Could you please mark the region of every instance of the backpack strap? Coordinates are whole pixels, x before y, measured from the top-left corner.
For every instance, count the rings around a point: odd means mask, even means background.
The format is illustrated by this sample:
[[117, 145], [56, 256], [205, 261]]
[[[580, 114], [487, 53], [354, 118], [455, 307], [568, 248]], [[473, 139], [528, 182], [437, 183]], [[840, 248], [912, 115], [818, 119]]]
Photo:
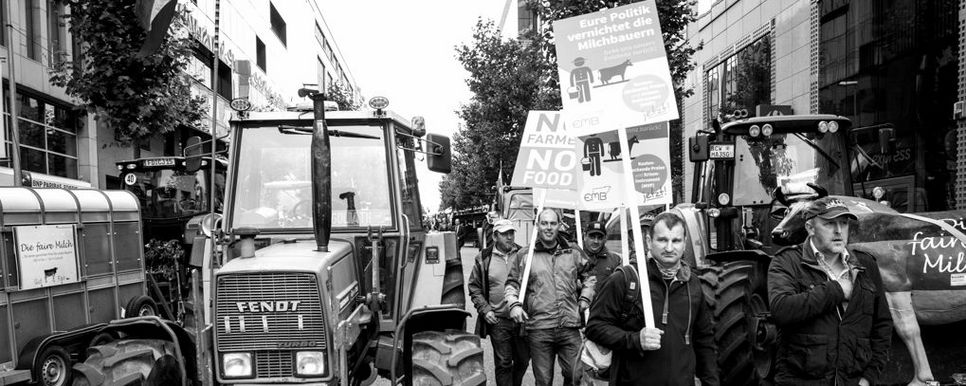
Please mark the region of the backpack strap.
[[640, 282], [636, 268], [631, 265], [626, 265], [615, 268], [623, 274], [627, 288], [624, 294], [624, 300], [621, 309], [621, 320], [627, 320], [633, 310], [636, 301], [639, 296], [640, 286]]

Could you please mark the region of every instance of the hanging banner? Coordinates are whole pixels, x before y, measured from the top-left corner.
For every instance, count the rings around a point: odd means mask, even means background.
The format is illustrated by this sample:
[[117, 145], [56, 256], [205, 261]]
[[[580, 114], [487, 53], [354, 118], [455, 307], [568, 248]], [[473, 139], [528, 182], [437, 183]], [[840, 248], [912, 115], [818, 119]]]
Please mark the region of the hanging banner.
[[576, 174], [577, 160], [574, 150], [575, 140], [567, 133], [559, 112], [547, 111], [530, 111], [526, 123], [512, 179], [511, 186], [571, 190], [577, 190]]
[[553, 23], [561, 96], [565, 113], [565, 120], [572, 135], [584, 135], [649, 123], [673, 120], [679, 118], [656, 6], [654, 0], [647, 0], [633, 4], [560, 20]]

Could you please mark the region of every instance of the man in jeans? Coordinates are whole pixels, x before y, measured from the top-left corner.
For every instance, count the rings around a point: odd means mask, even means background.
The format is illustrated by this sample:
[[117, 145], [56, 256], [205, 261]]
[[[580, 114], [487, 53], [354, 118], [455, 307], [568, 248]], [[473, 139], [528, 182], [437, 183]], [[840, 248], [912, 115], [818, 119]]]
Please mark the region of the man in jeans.
[[511, 258], [511, 268], [505, 290], [511, 318], [525, 326], [532, 360], [535, 382], [537, 386], [553, 385], [554, 359], [560, 360], [565, 386], [573, 386], [573, 370], [582, 342], [579, 330], [581, 323], [580, 315], [587, 309], [594, 295], [595, 278], [592, 272], [592, 266], [579, 248], [573, 248], [559, 234], [560, 214], [552, 209], [544, 209], [537, 217], [538, 240], [534, 247], [530, 274], [524, 302], [519, 301], [521, 283], [527, 258], [528, 248], [522, 248]]
[[511, 221], [504, 219], [493, 222], [493, 242], [476, 257], [474, 267], [469, 280], [468, 288], [471, 299], [478, 312], [476, 324], [476, 334], [483, 338], [489, 335], [493, 350], [497, 385], [509, 385], [520, 386], [529, 364], [529, 348], [525, 338], [518, 336], [519, 325], [510, 319], [504, 292], [504, 286], [509, 271], [508, 258], [521, 248], [513, 242], [516, 229]]

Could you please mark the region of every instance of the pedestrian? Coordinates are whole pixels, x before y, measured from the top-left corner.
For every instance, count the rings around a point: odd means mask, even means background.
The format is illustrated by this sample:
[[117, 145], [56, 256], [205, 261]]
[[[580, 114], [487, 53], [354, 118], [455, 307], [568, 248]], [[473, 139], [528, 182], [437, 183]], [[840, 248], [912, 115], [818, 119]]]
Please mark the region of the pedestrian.
[[858, 221], [842, 201], [830, 196], [813, 201], [803, 212], [808, 237], [801, 245], [781, 249], [771, 263], [768, 273], [768, 291], [772, 316], [779, 330], [779, 335], [775, 379], [776, 384], [817, 385], [874, 385], [885, 365], [891, 342], [892, 321], [886, 300], [878, 267], [872, 255], [847, 247], [851, 221]]
[[682, 259], [688, 240], [683, 219], [674, 213], [665, 212], [656, 216], [645, 237], [647, 252], [645, 258], [648, 269], [648, 285], [652, 301], [652, 310], [656, 326], [646, 329], [640, 292], [643, 285], [638, 280], [636, 259], [628, 266], [621, 267], [608, 278], [599, 290], [590, 310], [590, 318], [585, 332], [588, 339], [612, 351], [612, 362], [608, 370], [610, 385], [693, 385], [696, 376], [703, 386], [719, 385], [716, 353], [710, 309], [704, 301], [700, 281], [690, 265]]
[[489, 336], [493, 350], [496, 384], [501, 385], [509, 385], [520, 386], [529, 365], [529, 347], [524, 337], [518, 336], [519, 325], [511, 319], [505, 298], [504, 286], [509, 272], [509, 257], [520, 250], [520, 246], [514, 243], [514, 238], [516, 229], [510, 220], [500, 219], [493, 222], [493, 233], [494, 241], [477, 255], [468, 285], [469, 293], [472, 301], [477, 310], [476, 333], [482, 338]]
[[529, 248], [523, 247], [513, 256], [510, 274], [506, 284], [506, 300], [509, 305], [511, 318], [524, 325], [531, 357], [536, 386], [548, 386], [553, 384], [555, 357], [560, 363], [565, 386], [573, 385], [573, 370], [582, 342], [579, 330], [582, 326], [580, 316], [588, 307], [594, 295], [594, 277], [591, 271], [592, 266], [580, 250], [572, 247], [559, 233], [561, 215], [554, 209], [544, 209], [538, 214], [536, 228], [538, 240], [534, 246], [530, 274], [525, 296], [525, 305], [520, 302], [519, 293]]
[[606, 246], [607, 236], [606, 225], [602, 222], [590, 222], [584, 232], [584, 246], [583, 250], [593, 266], [592, 271], [596, 279], [597, 286], [601, 286], [604, 281], [610, 276], [614, 269], [621, 265], [621, 257], [617, 254], [609, 251]]

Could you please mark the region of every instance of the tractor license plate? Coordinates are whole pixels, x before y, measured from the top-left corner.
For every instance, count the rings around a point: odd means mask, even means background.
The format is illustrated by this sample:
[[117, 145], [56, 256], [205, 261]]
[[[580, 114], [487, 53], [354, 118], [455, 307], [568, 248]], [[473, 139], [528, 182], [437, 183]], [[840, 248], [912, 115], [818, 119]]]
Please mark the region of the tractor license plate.
[[713, 160], [729, 160], [734, 159], [735, 155], [735, 144], [731, 143], [711, 143], [709, 146], [709, 158]]

